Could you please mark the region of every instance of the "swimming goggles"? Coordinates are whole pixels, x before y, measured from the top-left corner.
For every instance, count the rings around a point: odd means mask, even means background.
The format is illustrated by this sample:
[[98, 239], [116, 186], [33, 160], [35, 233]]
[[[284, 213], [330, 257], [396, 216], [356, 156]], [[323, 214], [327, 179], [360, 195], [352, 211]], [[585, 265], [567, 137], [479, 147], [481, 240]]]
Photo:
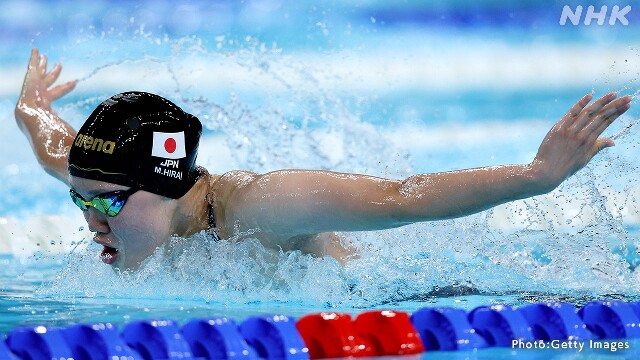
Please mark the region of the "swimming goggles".
[[93, 207], [100, 212], [110, 217], [116, 216], [121, 210], [130, 196], [140, 189], [133, 187], [127, 190], [118, 190], [97, 195], [89, 201], [83, 200], [85, 199], [72, 189], [69, 190], [70, 195], [74, 203], [83, 211], [87, 211], [89, 207]]

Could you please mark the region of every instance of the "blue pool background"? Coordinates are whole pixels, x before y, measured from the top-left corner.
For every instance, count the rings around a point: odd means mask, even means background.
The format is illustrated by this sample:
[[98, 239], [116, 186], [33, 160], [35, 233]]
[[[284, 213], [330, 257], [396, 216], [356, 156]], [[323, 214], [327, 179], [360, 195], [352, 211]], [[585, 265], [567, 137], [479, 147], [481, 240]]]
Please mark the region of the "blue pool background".
[[343, 235], [361, 249], [362, 257], [343, 267], [328, 259], [312, 259], [296, 253], [272, 254], [253, 241], [214, 244], [203, 238], [175, 240], [175, 252], [158, 254], [140, 273], [116, 275], [99, 261], [80, 213], [71, 205], [65, 187], [46, 175], [38, 166], [12, 117], [31, 46], [37, 47], [51, 59], [64, 65], [62, 79], [80, 79], [77, 90], [56, 104], [62, 116], [77, 128], [100, 100], [118, 92], [135, 89], [160, 93], [199, 116], [206, 128], [198, 161], [214, 172], [243, 169], [261, 172], [282, 168], [320, 168], [399, 178], [415, 173], [531, 161], [544, 134], [580, 96], [592, 91], [598, 96], [612, 90], [634, 95], [638, 91], [640, 18], [634, 9], [627, 17], [629, 26], [559, 26], [561, 7], [582, 2], [502, 2], [488, 1], [387, 2], [367, 1], [124, 2], [4, 1], [0, 21], [0, 116], [3, 125], [0, 201], [0, 307], [0, 334], [20, 324], [65, 324], [86, 321], [112, 321], [119, 324], [138, 318], [167, 317], [178, 319], [224, 315], [240, 319], [249, 315], [277, 312], [296, 315], [327, 309], [352, 312], [370, 308], [389, 308], [412, 311], [423, 306], [448, 305], [469, 309], [491, 303], [523, 304], [549, 300], [566, 300], [579, 304], [602, 297], [638, 301], [637, 255], [639, 214], [637, 109], [633, 108], [610, 129], [618, 145], [600, 155], [595, 162], [552, 193], [462, 219], [409, 226], [398, 230]]

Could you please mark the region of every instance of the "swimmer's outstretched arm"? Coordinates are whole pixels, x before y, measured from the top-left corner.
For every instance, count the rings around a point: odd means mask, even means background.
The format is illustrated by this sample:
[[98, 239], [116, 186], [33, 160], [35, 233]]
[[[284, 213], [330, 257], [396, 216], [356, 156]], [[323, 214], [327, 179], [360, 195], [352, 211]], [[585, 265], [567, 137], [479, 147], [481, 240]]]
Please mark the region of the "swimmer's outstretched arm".
[[530, 164], [488, 167], [441, 173], [414, 175], [402, 181], [379, 178], [369, 176], [321, 171], [279, 171], [254, 176], [234, 193], [226, 211], [229, 220], [233, 219], [251, 228], [293, 236], [331, 231], [363, 231], [397, 227], [416, 222], [459, 217], [478, 212], [509, 201], [526, 198], [551, 191], [567, 178], [583, 167], [601, 150], [614, 145], [611, 139], [597, 139], [607, 127], [630, 107], [630, 96], [618, 98], [612, 92], [587, 107], [592, 98], [591, 94], [583, 97], [569, 111], [546, 135], [535, 158]]
[[19, 100], [15, 109], [15, 116], [18, 126], [28, 139], [40, 165], [51, 175], [68, 185], [68, 177], [67, 168], [69, 151], [76, 133], [72, 127], [58, 116], [51, 106], [53, 101], [71, 91], [76, 85], [75, 81], [71, 81], [52, 87], [59, 75], [62, 68], [60, 64], [55, 65], [51, 71], [47, 73], [47, 59], [45, 55], [40, 55], [37, 49], [32, 49], [31, 56]]

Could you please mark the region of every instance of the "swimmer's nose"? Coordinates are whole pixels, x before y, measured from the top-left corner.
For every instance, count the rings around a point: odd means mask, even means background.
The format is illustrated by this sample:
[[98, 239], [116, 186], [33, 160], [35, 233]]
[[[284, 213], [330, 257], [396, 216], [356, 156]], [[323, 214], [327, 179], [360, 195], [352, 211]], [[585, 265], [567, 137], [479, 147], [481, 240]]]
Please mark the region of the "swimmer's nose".
[[89, 228], [91, 232], [100, 233], [104, 234], [109, 233], [110, 229], [108, 224], [106, 220], [106, 216], [93, 208], [89, 208], [85, 213], [85, 218], [87, 222]]

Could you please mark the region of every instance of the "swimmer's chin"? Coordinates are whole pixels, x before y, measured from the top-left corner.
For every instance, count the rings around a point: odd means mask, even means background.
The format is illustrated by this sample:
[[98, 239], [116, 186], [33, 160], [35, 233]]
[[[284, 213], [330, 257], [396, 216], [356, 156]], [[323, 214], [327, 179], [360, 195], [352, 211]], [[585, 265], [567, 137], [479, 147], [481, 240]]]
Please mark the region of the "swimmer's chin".
[[115, 263], [109, 264], [114, 272], [119, 275], [123, 275], [127, 274], [134, 273], [141, 269], [141, 264], [131, 265], [125, 265], [121, 262], [120, 261], [116, 261]]

